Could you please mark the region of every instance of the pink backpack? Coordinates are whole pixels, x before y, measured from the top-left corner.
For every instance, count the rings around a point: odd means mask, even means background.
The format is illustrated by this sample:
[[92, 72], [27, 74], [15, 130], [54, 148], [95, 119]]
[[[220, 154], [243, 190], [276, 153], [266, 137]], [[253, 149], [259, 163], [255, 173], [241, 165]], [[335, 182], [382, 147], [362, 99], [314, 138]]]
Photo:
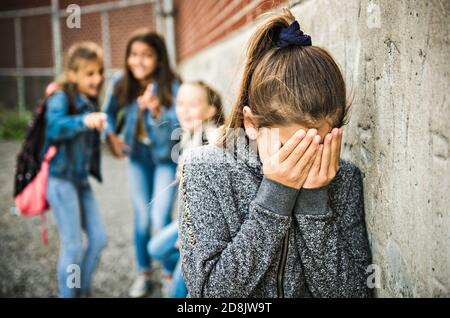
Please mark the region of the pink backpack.
[[[16, 209], [22, 215], [27, 217], [34, 216], [41, 216], [41, 234], [44, 244], [47, 244], [47, 232], [45, 226], [44, 212], [50, 207], [46, 199], [48, 175], [50, 162], [57, 152], [57, 143], [47, 149], [44, 158], [42, 155], [45, 146], [46, 128], [46, 107], [47, 97], [39, 102], [34, 110], [32, 120], [27, 128], [24, 141], [16, 159], [16, 169], [14, 177], [14, 190], [13, 195], [16, 205]], [[69, 98], [69, 105], [68, 114], [75, 114], [76, 110], [71, 98]]]
[[22, 216], [30, 217], [31, 216], [41, 216], [41, 238], [46, 246], [48, 243], [47, 232], [45, 224], [45, 212], [49, 209], [49, 205], [47, 201], [47, 186], [50, 166], [50, 162], [57, 152], [57, 148], [55, 146], [51, 146], [47, 151], [42, 162], [38, 173], [32, 180], [15, 198], [16, 207]]

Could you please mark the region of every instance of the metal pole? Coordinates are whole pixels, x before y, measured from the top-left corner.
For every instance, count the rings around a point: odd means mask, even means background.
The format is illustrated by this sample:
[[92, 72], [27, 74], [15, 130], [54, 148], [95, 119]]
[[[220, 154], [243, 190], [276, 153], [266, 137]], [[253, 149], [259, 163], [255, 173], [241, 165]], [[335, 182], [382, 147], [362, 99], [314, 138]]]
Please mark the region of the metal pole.
[[54, 70], [54, 75], [55, 81], [62, 72], [62, 46], [61, 31], [60, 18], [59, 5], [58, 0], [52, 0], [52, 24], [53, 44], [53, 48]]
[[160, 34], [165, 34], [164, 29], [163, 12], [162, 7], [161, 0], [157, 0], [154, 5], [154, 9], [153, 11], [155, 20], [155, 24], [156, 32]]
[[111, 68], [111, 50], [110, 39], [109, 20], [109, 16], [107, 11], [105, 11], [101, 13], [101, 28], [102, 42], [104, 54], [104, 64], [107, 71]]
[[21, 19], [17, 17], [14, 20], [15, 44], [15, 50], [17, 77], [17, 83], [18, 103], [19, 113], [23, 113], [25, 110], [25, 81], [23, 71], [23, 55], [22, 40]]
[[163, 14], [165, 22], [165, 38], [169, 56], [172, 66], [175, 67], [176, 65], [176, 55], [175, 34], [174, 17], [173, 0], [163, 0]]

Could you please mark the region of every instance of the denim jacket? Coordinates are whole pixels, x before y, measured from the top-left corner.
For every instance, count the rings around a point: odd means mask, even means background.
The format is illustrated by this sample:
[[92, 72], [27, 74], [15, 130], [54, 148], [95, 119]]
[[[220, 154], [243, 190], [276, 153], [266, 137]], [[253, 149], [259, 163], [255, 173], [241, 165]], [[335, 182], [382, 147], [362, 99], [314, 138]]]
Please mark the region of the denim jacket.
[[86, 178], [91, 174], [101, 183], [102, 178], [100, 172], [100, 140], [99, 133], [95, 130], [89, 129], [84, 123], [84, 118], [88, 113], [96, 111], [95, 105], [85, 97], [76, 93], [75, 102], [76, 115], [69, 115], [69, 100], [65, 92], [59, 91], [48, 98], [46, 105], [46, 134], [44, 151], [51, 145], [57, 146], [58, 151], [56, 155], [52, 160], [50, 164], [50, 176], [58, 177], [76, 181]]
[[[180, 126], [176, 114], [175, 101], [168, 107], [162, 107], [160, 119], [153, 119], [150, 111], [144, 110], [144, 127], [148, 133], [153, 160], [156, 163], [166, 162], [171, 160], [171, 152], [173, 147], [178, 141], [171, 138], [172, 132]], [[103, 109], [108, 117], [108, 126], [105, 130], [106, 134], [110, 134], [115, 133], [117, 117], [121, 106], [119, 105], [118, 98], [114, 93], [116, 84], [122, 77], [122, 73], [117, 73], [112, 78]], [[130, 148], [131, 154], [133, 154], [133, 146], [136, 140], [136, 132], [139, 109], [137, 99], [124, 107], [125, 119], [123, 133], [124, 141]], [[172, 95], [175, 100], [180, 84], [177, 80], [172, 83]], [[152, 93], [156, 95], [157, 89], [157, 84], [155, 82]]]

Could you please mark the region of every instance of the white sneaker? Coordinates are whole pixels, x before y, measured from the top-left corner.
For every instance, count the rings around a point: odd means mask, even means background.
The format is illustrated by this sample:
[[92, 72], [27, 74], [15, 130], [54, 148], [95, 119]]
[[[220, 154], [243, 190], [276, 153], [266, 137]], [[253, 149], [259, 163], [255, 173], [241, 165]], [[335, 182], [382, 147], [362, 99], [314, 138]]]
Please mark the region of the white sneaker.
[[167, 275], [168, 276], [164, 275], [161, 278], [161, 285], [162, 283], [161, 290], [161, 297], [164, 298], [171, 298], [172, 292], [172, 288], [173, 282], [172, 277]]
[[143, 275], [139, 275], [134, 282], [130, 288], [128, 293], [129, 297], [134, 298], [140, 298], [146, 295], [150, 288], [150, 277]]

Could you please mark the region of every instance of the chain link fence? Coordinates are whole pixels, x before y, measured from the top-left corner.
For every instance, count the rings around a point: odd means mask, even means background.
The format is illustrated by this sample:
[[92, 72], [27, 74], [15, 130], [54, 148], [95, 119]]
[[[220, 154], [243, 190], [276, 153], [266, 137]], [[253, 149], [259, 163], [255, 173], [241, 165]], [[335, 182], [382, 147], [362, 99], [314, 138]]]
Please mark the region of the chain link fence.
[[153, 0], [75, 0], [52, 0], [18, 1], [3, 0], [0, 6], [0, 28], [2, 47], [0, 51], [0, 109], [22, 112], [33, 109], [37, 101], [43, 96], [46, 85], [51, 81], [58, 77], [62, 69], [63, 54], [71, 44], [80, 41], [93, 41], [101, 45], [104, 50], [106, 76], [107, 80], [117, 69], [123, 68], [126, 42], [129, 35], [137, 28], [146, 27], [157, 29], [158, 25], [158, 9], [161, 1]]

